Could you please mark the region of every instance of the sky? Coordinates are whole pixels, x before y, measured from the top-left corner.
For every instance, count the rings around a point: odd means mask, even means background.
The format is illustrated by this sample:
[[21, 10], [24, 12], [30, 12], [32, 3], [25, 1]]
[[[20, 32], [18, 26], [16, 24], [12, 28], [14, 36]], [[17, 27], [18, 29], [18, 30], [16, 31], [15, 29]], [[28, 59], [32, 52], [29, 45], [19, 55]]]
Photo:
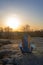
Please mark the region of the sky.
[[19, 17], [20, 21], [21, 24], [19, 25], [22, 25], [29, 24], [31, 28], [36, 29], [43, 29], [43, 0], [0, 0], [0, 26], [6, 26], [6, 18], [12, 16], [13, 15], [17, 15], [15, 16]]

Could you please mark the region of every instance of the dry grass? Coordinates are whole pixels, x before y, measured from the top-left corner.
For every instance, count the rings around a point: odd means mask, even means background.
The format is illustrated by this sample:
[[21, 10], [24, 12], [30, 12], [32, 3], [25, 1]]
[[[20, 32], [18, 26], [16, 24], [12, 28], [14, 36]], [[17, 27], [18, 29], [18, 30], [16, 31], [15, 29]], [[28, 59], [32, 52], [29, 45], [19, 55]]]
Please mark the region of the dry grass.
[[33, 54], [27, 54], [23, 55], [20, 50], [19, 48], [19, 44], [21, 40], [14, 40], [13, 39], [12, 44], [5, 45], [0, 48], [3, 49], [7, 49], [13, 51], [13, 53], [10, 53], [8, 57], [10, 56], [12, 58], [16, 58], [16, 60], [19, 64], [20, 65], [43, 65], [43, 38], [38, 37], [34, 37], [34, 39], [33, 37], [31, 41], [36, 45], [36, 48], [37, 49], [33, 50]]

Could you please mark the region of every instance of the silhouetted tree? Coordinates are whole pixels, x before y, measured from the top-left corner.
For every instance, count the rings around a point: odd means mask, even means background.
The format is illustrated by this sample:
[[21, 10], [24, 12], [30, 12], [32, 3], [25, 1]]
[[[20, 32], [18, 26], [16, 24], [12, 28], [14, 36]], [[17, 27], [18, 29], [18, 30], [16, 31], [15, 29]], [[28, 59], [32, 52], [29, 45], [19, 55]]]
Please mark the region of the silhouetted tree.
[[30, 26], [28, 24], [22, 27], [22, 31], [27, 32], [31, 31], [30, 30]]
[[0, 38], [4, 37], [3, 36], [3, 29], [4, 28], [0, 27]]

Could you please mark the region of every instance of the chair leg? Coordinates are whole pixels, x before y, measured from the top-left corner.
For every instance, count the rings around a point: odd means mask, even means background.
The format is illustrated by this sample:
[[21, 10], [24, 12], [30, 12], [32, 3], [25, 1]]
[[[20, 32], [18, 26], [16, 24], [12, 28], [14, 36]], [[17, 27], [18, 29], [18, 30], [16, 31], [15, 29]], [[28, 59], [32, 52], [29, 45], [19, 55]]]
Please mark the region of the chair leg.
[[32, 46], [31, 49], [31, 53], [33, 49], [33, 48]]

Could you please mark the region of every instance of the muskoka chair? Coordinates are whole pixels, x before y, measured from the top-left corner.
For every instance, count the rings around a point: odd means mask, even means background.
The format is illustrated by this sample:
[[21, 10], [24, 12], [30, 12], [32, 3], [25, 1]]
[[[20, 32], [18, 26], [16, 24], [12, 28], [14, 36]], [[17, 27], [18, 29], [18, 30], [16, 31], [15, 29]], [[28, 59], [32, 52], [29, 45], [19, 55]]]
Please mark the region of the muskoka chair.
[[30, 41], [30, 35], [29, 38], [26, 34], [22, 39], [22, 43], [20, 43], [20, 46], [19, 46], [22, 53], [32, 53], [33, 48], [35, 48], [35, 47]]

